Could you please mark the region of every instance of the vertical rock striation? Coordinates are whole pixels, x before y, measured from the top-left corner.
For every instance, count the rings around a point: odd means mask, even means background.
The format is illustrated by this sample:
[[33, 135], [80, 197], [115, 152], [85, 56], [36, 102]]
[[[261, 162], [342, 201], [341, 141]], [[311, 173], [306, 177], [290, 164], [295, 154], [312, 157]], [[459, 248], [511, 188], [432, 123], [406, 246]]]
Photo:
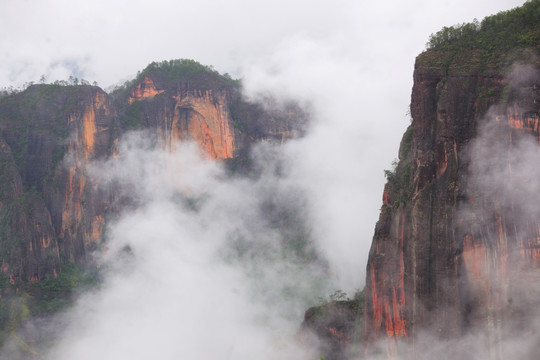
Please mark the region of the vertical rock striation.
[[[494, 359], [508, 358], [503, 342], [516, 324], [520, 324], [520, 334], [536, 331], [531, 321], [527, 321], [525, 313], [534, 318], [539, 302], [535, 296], [540, 294], [540, 265], [538, 258], [540, 243], [540, 212], [538, 208], [539, 173], [536, 169], [540, 160], [539, 141], [540, 99], [540, 63], [536, 50], [515, 49], [508, 52], [514, 58], [493, 63], [486, 60], [486, 52], [474, 49], [454, 51], [450, 47], [425, 51], [416, 60], [411, 101], [412, 123], [402, 139], [397, 167], [388, 172], [380, 217], [377, 223], [367, 266], [366, 291], [366, 328], [367, 344], [371, 351], [383, 351], [390, 357], [406, 354], [408, 358], [421, 358], [433, 339], [448, 341], [479, 331], [483, 336], [484, 346]], [[452, 349], [442, 357], [459, 358], [459, 349]]]
[[0, 272], [13, 284], [43, 280], [48, 275], [56, 277], [66, 262], [87, 265], [93, 264], [93, 253], [101, 242], [108, 217], [120, 211], [122, 206], [115, 189], [102, 187], [88, 175], [88, 167], [93, 162], [113, 155], [116, 144], [126, 131], [144, 129], [157, 139], [157, 146], [171, 152], [179, 141], [192, 141], [197, 143], [203, 154], [211, 159], [242, 162], [248, 156], [250, 143], [272, 139], [284, 140], [303, 130], [307, 116], [298, 107], [291, 105], [283, 111], [243, 99], [239, 82], [191, 60], [174, 60], [149, 65], [136, 79], [109, 95], [96, 86], [32, 85], [25, 91], [0, 98]]
[[86, 167], [93, 159], [107, 155], [111, 140], [111, 131], [115, 118], [110, 99], [100, 88], [88, 86], [66, 87], [51, 85], [38, 85], [3, 100], [0, 107], [0, 118], [2, 137], [2, 155], [5, 171], [2, 177], [2, 248], [3, 274], [15, 281], [40, 281], [48, 274], [56, 277], [61, 267], [61, 258], [86, 264], [103, 228], [103, 217], [108, 205], [106, 199], [86, 175]]

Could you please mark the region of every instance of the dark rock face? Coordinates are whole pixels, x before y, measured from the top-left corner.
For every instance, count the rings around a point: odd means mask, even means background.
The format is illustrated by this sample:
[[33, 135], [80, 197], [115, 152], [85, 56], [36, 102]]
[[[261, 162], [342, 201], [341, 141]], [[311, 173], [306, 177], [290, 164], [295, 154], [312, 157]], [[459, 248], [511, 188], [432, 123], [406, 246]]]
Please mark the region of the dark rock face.
[[[2, 272], [9, 275], [9, 281], [13, 283], [21, 277], [22, 269], [26, 269], [32, 274], [30, 278], [49, 272], [56, 273], [59, 258], [58, 245], [55, 239], [50, 216], [42, 199], [32, 194], [24, 194], [22, 180], [14, 161], [10, 146], [1, 137], [0, 141], [1, 181], [1, 195], [2, 219], [1, 250], [4, 257], [2, 264]], [[29, 249], [27, 255], [23, 256], [25, 249]]]
[[387, 181], [383, 195], [383, 203], [370, 250], [366, 272], [365, 303], [365, 347], [351, 357], [414, 359], [478, 359], [537, 358], [539, 353], [540, 315], [540, 170], [540, 62], [539, 1], [532, 0], [520, 7], [485, 18], [482, 22], [444, 28], [430, 38], [429, 49], [416, 58], [410, 111], [413, 121], [402, 138], [396, 167], [386, 172]]
[[[540, 227], [538, 207], [538, 178], [540, 103], [540, 64], [535, 56], [526, 57], [527, 64], [504, 69], [485, 69], [466, 59], [451, 60], [448, 67], [444, 67], [446, 53], [429, 51], [418, 57], [415, 69], [411, 105], [412, 123], [401, 143], [399, 163], [394, 171], [388, 173], [380, 219], [376, 227], [367, 267], [366, 292], [366, 330], [368, 347], [380, 342], [388, 355], [395, 356], [405, 343], [409, 358], [420, 358], [422, 332], [438, 339], [457, 339], [475, 328], [487, 334], [486, 338], [495, 339], [523, 317], [522, 312], [532, 315], [539, 304], [527, 292], [538, 292], [540, 276]], [[485, 347], [495, 352], [497, 360], [508, 355], [497, 341], [490, 341]], [[529, 291], [524, 291], [524, 277], [534, 282]], [[525, 332], [534, 331], [527, 322], [521, 322]]]
[[34, 85], [22, 92], [0, 99], [0, 272], [12, 283], [43, 280], [46, 275], [56, 277], [64, 262], [73, 262], [84, 265], [92, 264], [92, 253], [100, 245], [108, 216], [121, 210], [115, 189], [99, 187], [88, 174], [88, 166], [92, 161], [113, 155], [118, 141], [126, 130], [146, 129], [156, 136], [159, 147], [169, 151], [173, 151], [175, 142], [187, 140], [195, 141], [203, 153], [210, 158], [240, 162], [249, 155], [250, 143], [275, 139], [282, 141], [302, 131], [308, 117], [296, 106], [281, 110], [242, 99], [239, 84], [194, 62], [187, 62], [190, 78], [186, 80], [186, 63], [173, 60], [165, 70], [158, 64], [150, 65], [142, 75], [122, 89], [110, 95], [97, 87], [85, 85], [76, 86]]
[[214, 88], [198, 87], [193, 84], [185, 87], [183, 83], [172, 86], [152, 80], [152, 74], [148, 74], [131, 92], [128, 99], [129, 105], [121, 115], [128, 114], [135, 123], [154, 130], [162, 148], [172, 150], [173, 144], [178, 141], [189, 140], [195, 141], [207, 156], [213, 159], [231, 159], [246, 153], [251, 142], [274, 140], [281, 142], [302, 133], [307, 121], [305, 113], [297, 106], [292, 103], [281, 108], [270, 99], [264, 99], [264, 104], [246, 101], [242, 96], [239, 88], [231, 85]]
[[325, 360], [337, 360], [347, 358], [362, 346], [363, 332], [363, 316], [364, 310], [363, 298], [354, 300], [339, 300], [311, 308], [306, 311], [300, 334], [307, 342], [311, 335], [315, 336], [319, 352]]
[[107, 155], [111, 139], [111, 132], [114, 116], [107, 94], [95, 87], [83, 86], [69, 88], [51, 85], [37, 85], [23, 92], [4, 99], [0, 105], [0, 119], [1, 133], [6, 142], [2, 145], [4, 164], [10, 170], [3, 175], [2, 238], [3, 273], [13, 281], [39, 281], [47, 274], [55, 276], [60, 269], [60, 257], [83, 263], [88, 260], [89, 243], [96, 239], [102, 228], [104, 211], [107, 206], [102, 197], [94, 196], [94, 190], [85, 175], [85, 167], [94, 158]]

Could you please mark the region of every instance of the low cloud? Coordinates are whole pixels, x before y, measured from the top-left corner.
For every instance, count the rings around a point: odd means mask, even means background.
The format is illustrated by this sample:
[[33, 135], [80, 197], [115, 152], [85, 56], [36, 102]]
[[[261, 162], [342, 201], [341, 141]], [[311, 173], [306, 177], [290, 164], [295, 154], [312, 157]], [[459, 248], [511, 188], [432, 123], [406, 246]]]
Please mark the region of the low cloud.
[[[95, 164], [92, 174], [102, 185], [114, 184], [128, 190], [122, 196], [131, 199], [131, 207], [108, 227], [105, 244], [98, 259], [104, 274], [104, 281], [99, 290], [82, 296], [67, 316], [67, 327], [60, 335], [61, 340], [50, 353], [50, 359], [146, 359], [150, 357], [169, 359], [181, 357], [204, 359], [226, 358], [235, 359], [305, 358], [315, 355], [295, 341], [304, 310], [315, 301], [329, 292], [330, 277], [324, 257], [319, 254], [306, 229], [298, 229], [307, 218], [302, 192], [276, 170], [280, 159], [263, 165], [263, 175], [255, 179], [228, 177], [220, 164], [204, 159], [194, 144], [180, 144], [173, 154], [149, 146], [148, 134], [134, 133], [122, 140], [118, 158]], [[261, 146], [257, 156], [272, 150]], [[287, 222], [286, 216], [295, 216], [292, 222]]]

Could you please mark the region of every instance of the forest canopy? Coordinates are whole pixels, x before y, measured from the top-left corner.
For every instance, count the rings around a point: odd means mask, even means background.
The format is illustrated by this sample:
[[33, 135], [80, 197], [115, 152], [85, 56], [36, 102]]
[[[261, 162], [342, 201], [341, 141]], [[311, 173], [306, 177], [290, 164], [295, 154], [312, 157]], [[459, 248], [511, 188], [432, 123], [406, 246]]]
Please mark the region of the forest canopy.
[[522, 6], [487, 17], [480, 22], [476, 18], [472, 22], [446, 27], [436, 33], [431, 35], [426, 46], [428, 50], [446, 50], [450, 51], [483, 49], [490, 55], [496, 55], [496, 53], [503, 53], [512, 48], [518, 47], [538, 49], [540, 42], [540, 0], [529, 0]]

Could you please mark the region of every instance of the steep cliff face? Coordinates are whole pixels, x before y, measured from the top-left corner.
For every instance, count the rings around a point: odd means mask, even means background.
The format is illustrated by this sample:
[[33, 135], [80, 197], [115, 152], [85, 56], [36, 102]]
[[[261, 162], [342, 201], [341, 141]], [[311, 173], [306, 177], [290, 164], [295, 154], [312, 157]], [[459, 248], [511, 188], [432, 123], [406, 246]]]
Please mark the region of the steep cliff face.
[[0, 204], [2, 209], [0, 214], [1, 218], [1, 248], [2, 258], [1, 273], [13, 284], [21, 278], [32, 281], [38, 279], [40, 275], [50, 272], [54, 274], [58, 271], [59, 251], [54, 230], [51, 224], [51, 218], [42, 199], [34, 194], [24, 192], [22, 180], [15, 163], [11, 149], [4, 139], [0, 139], [1, 183], [1, 197]]
[[[113, 139], [111, 132], [114, 127], [115, 113], [111, 101], [105, 93], [98, 88], [93, 91], [85, 94], [80, 99], [77, 110], [68, 114], [67, 121], [69, 136], [63, 166], [57, 169], [49, 188], [45, 189], [44, 196], [50, 203], [50, 207], [54, 214], [53, 218], [58, 229], [58, 238], [61, 243], [63, 256], [69, 261], [87, 262], [91, 259], [91, 253], [95, 248], [103, 230], [105, 214], [109, 206], [108, 194], [100, 190], [86, 174], [87, 168], [92, 160], [108, 156]], [[62, 213], [57, 213], [60, 208]]]
[[157, 138], [157, 147], [171, 152], [179, 141], [195, 141], [205, 156], [217, 160], [242, 161], [248, 157], [251, 143], [271, 139], [283, 140], [303, 130], [307, 116], [297, 106], [291, 105], [285, 110], [246, 100], [242, 97], [240, 83], [192, 60], [174, 60], [169, 62], [152, 63], [136, 79], [109, 95], [97, 87], [87, 86], [34, 85], [22, 92], [0, 99], [0, 268], [1, 274], [12, 284], [43, 280], [48, 275], [56, 278], [64, 263], [93, 264], [92, 254], [102, 239], [107, 219], [111, 213], [117, 213], [121, 208], [115, 189], [101, 187], [88, 175], [88, 167], [94, 160], [103, 159], [114, 154], [116, 144], [127, 130], [144, 129]]
[[[130, 97], [130, 103], [137, 101], [143, 101], [141, 114], [146, 121], [148, 126], [156, 131], [160, 147], [171, 151], [175, 143], [188, 140], [195, 141], [199, 146], [204, 154], [213, 159], [228, 159], [234, 157], [237, 146], [238, 130], [235, 129], [233, 120], [228, 109], [228, 91], [221, 89], [172, 89], [167, 91], [154, 89], [156, 88], [147, 84], [154, 84], [148, 75], [144, 79], [143, 87], [139, 84]], [[164, 93], [161, 97], [155, 98], [155, 95]], [[140, 90], [141, 86], [145, 91], [141, 95]], [[146, 91], [149, 87], [155, 90]]]
[[[540, 225], [537, 206], [531, 204], [538, 203], [538, 156], [540, 108], [540, 62], [535, 48], [526, 50], [513, 49], [511, 61], [506, 57], [490, 62], [483, 50], [458, 52], [445, 49], [428, 50], [416, 59], [411, 105], [412, 124], [402, 139], [397, 167], [388, 172], [380, 218], [376, 227], [367, 267], [366, 290], [366, 330], [368, 347], [374, 349], [379, 344], [390, 357], [407, 354], [409, 358], [419, 358], [426, 347], [424, 335], [429, 334], [430, 339], [455, 339], [470, 333], [474, 329], [485, 335], [485, 346], [495, 359], [508, 357], [503, 342], [506, 333], [517, 323], [524, 333], [535, 332], [532, 321], [526, 321], [526, 312], [532, 319], [539, 304], [537, 299], [540, 277], [538, 250], [540, 246]], [[451, 358], [458, 353], [450, 351], [442, 355]], [[527, 290], [524, 286], [524, 278], [531, 282]]]
[[278, 105], [270, 99], [264, 99], [260, 102], [249, 101], [242, 96], [240, 83], [225, 75], [220, 75], [211, 68], [203, 66], [190, 60], [174, 60], [169, 62], [152, 63], [130, 84], [112, 94], [119, 104], [121, 124], [127, 129], [144, 127], [154, 131], [161, 148], [171, 150], [176, 141], [195, 141], [206, 156], [213, 159], [229, 159], [246, 157], [252, 142], [272, 140], [282, 141], [301, 134], [306, 128], [307, 114], [295, 104]]
[[86, 262], [93, 246], [102, 230], [104, 213], [107, 205], [104, 197], [98, 195], [92, 181], [85, 176], [85, 168], [90, 161], [97, 157], [106, 155], [110, 146], [114, 114], [106, 94], [96, 87], [80, 86], [72, 88], [50, 85], [39, 85], [30, 88], [24, 92], [5, 99], [0, 103], [0, 122], [2, 137], [2, 194], [2, 272], [13, 283], [17, 281], [35, 281], [43, 279], [46, 274], [56, 276], [61, 267], [61, 256], [71, 261]]

